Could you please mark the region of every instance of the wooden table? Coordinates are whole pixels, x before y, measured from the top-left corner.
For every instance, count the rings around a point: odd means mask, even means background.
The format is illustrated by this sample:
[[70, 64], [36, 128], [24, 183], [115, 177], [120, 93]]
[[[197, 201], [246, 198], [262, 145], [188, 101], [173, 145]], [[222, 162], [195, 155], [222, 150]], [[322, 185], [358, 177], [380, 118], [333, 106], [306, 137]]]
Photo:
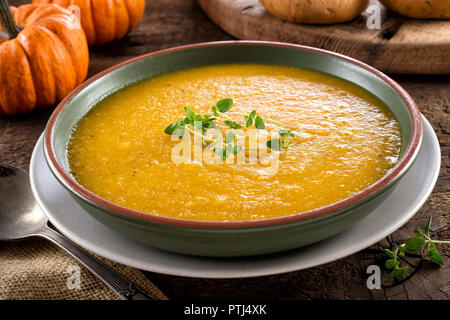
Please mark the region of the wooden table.
[[[425, 225], [428, 217], [432, 214], [434, 235], [442, 239], [450, 239], [449, 225], [450, 173], [450, 121], [449, 117], [450, 93], [450, 76], [419, 76], [393, 76], [412, 96], [437, 133], [442, 149], [442, 164], [439, 179], [433, 193], [424, 206], [405, 226], [378, 244], [351, 256], [325, 265], [306, 270], [278, 275], [246, 279], [222, 280], [195, 279], [163, 275], [147, 272], [148, 278], [161, 288], [169, 298], [178, 299], [210, 298], [239, 300], [260, 299], [270, 300], [279, 299], [450, 299], [450, 271], [449, 246], [440, 248], [446, 265], [440, 268], [429, 262], [412, 257], [407, 258], [412, 265], [419, 265], [418, 271], [401, 283], [391, 281], [384, 270], [382, 280], [383, 288], [379, 290], [368, 290], [366, 286], [367, 266], [373, 264], [383, 265], [385, 258], [382, 249], [401, 241], [412, 235], [414, 227]], [[105, 46], [91, 49], [90, 76], [121, 61], [152, 51], [190, 43], [233, 39], [217, 27], [205, 16], [194, 0], [150, 0], [148, 4], [146, 13], [143, 23], [125, 39]], [[11, 117], [0, 117], [0, 162], [5, 162], [27, 169], [34, 145], [43, 130], [51, 110], [45, 110], [23, 116]], [[28, 1], [23, 0], [10, 1], [14, 6]]]

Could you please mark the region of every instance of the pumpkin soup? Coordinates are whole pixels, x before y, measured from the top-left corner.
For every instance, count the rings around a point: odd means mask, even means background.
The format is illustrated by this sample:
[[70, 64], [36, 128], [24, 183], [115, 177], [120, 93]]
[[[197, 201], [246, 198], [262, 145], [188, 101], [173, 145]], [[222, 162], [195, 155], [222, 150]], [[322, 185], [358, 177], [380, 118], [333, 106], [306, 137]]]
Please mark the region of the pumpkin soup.
[[[79, 123], [73, 131], [68, 147], [67, 155], [72, 174], [81, 185], [100, 196], [122, 206], [152, 214], [176, 218], [215, 221], [241, 221], [284, 216], [307, 211], [328, 205], [344, 199], [370, 186], [387, 173], [398, 161], [401, 145], [401, 133], [399, 124], [379, 99], [352, 83], [320, 73], [291, 67], [250, 64], [229, 64], [188, 69], [162, 75], [125, 88], [109, 96], [97, 104]], [[279, 159], [275, 173], [269, 174], [267, 164], [258, 162], [210, 164], [197, 161], [179, 162], [173, 161], [173, 149], [186, 137], [174, 139], [172, 128], [181, 127], [183, 132], [188, 129], [189, 117], [216, 130], [224, 127], [247, 130], [251, 118], [254, 130], [279, 132], [281, 145], [274, 149], [273, 139], [266, 144], [270, 153]], [[213, 122], [222, 117], [226, 118], [217, 127]], [[242, 150], [234, 148], [236, 154]]]

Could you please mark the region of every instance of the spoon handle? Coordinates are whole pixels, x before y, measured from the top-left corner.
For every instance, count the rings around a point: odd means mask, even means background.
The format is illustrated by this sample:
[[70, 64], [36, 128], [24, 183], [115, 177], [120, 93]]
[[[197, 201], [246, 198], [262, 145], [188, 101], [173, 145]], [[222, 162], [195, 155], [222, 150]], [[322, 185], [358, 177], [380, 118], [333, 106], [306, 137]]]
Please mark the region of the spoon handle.
[[132, 283], [124, 277], [109, 267], [104, 263], [94, 257], [86, 251], [59, 233], [45, 226], [34, 235], [43, 237], [51, 241], [63, 249], [75, 258], [101, 280], [111, 289], [124, 300], [155, 300], [158, 299]]

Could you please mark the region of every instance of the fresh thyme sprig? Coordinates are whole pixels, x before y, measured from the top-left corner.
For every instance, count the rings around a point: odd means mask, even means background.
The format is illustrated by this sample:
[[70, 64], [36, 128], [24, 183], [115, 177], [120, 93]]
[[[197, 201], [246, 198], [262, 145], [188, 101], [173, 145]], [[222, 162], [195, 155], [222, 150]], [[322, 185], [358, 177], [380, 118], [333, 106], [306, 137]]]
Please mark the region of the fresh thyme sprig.
[[406, 251], [411, 252], [416, 252], [427, 244], [427, 256], [434, 262], [439, 265], [443, 265], [444, 263], [442, 258], [436, 247], [436, 243], [445, 244], [450, 244], [450, 241], [432, 240], [430, 234], [430, 228], [432, 220], [431, 215], [424, 231], [416, 227], [414, 231], [417, 237], [412, 237], [407, 239], [406, 242], [398, 246], [393, 250], [385, 249], [384, 251], [390, 259], [385, 262], [385, 267], [391, 271], [390, 276], [392, 278], [401, 279], [405, 276], [408, 266], [400, 266], [399, 256], [405, 256]]
[[[288, 125], [273, 120], [268, 118], [264, 118], [254, 110], [247, 114], [240, 112], [228, 112], [234, 104], [232, 99], [227, 98], [218, 101], [211, 109], [211, 113], [202, 114], [198, 114], [187, 107], [184, 107], [185, 111], [185, 118], [174, 122], [165, 128], [164, 132], [170, 135], [174, 135], [179, 138], [183, 137], [186, 131], [201, 136], [203, 144], [213, 143], [215, 153], [225, 159], [231, 154], [238, 154], [243, 150], [249, 150], [250, 148], [234, 144], [236, 137], [233, 131], [227, 132], [225, 138], [215, 121], [220, 119], [225, 126], [232, 129], [238, 129], [249, 128], [253, 125], [257, 129], [262, 130], [266, 128], [265, 122], [272, 123], [284, 128], [278, 132], [280, 137], [267, 141], [266, 145], [261, 147], [278, 151], [291, 146], [296, 134], [288, 129]], [[213, 139], [207, 136], [207, 130], [213, 128], [222, 139]], [[243, 116], [245, 124], [241, 124], [230, 119], [227, 115], [234, 115]]]

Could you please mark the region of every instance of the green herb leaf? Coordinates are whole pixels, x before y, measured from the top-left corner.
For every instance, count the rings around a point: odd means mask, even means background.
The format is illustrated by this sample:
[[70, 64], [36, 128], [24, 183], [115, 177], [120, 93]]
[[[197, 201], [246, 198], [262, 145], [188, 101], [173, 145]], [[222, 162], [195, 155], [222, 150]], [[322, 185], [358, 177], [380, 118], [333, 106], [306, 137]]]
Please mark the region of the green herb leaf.
[[233, 121], [229, 120], [224, 120], [223, 123], [227, 126], [233, 129], [241, 129], [242, 127], [241, 125]]
[[182, 121], [176, 121], [172, 123], [167, 127], [165, 128], [164, 132], [167, 134], [172, 135], [176, 129], [180, 128], [180, 127], [184, 126], [184, 122]]
[[384, 251], [386, 254], [387, 255], [391, 258], [393, 259], [394, 258], [394, 254], [391, 250], [387, 249], [384, 249]]
[[215, 127], [213, 125], [213, 121], [217, 119], [215, 118], [206, 118], [208, 119], [203, 119], [202, 121], [202, 125], [206, 128], [211, 128]]
[[253, 119], [247, 116], [245, 116], [246, 122], [246, 128], [248, 128], [252, 125], [253, 121]]
[[391, 273], [390, 272], [390, 277], [393, 278], [401, 279], [405, 276], [407, 268], [409, 267], [405, 266], [404, 267], [396, 268], [395, 267]]
[[256, 110], [254, 110], [247, 116], [245, 116], [246, 123], [246, 127], [248, 128], [252, 125], [253, 121], [255, 118], [256, 114]]
[[255, 127], [258, 129], [265, 129], [265, 125], [263, 120], [260, 116], [256, 116], [255, 121]]
[[405, 249], [408, 251], [413, 252], [418, 250], [424, 245], [425, 241], [426, 240], [421, 237], [414, 237], [406, 240], [405, 245]]
[[[211, 142], [216, 145], [217, 141], [206, 135], [207, 129], [214, 128], [217, 134], [221, 137], [224, 135], [215, 120], [220, 119], [220, 115], [227, 112], [231, 108], [234, 103], [232, 99], [227, 98], [217, 101], [216, 105], [211, 106], [211, 112], [204, 114], [198, 114], [185, 105], [184, 109], [186, 114], [183, 120], [174, 122], [164, 129], [164, 133], [180, 137], [184, 136], [186, 130], [192, 131], [194, 128], [196, 135], [198, 131], [203, 135], [202, 142], [205, 147]], [[241, 146], [235, 146], [233, 142], [235, 141], [236, 137], [234, 133], [227, 133], [225, 139], [225, 146], [218, 147], [214, 148], [214, 152], [225, 159], [231, 153], [239, 154], [244, 148]], [[294, 134], [286, 129], [280, 130], [280, 138], [271, 140], [266, 143], [267, 148], [278, 151], [289, 146]], [[245, 119], [245, 126], [248, 128], [254, 124], [255, 128], [260, 129], [266, 129], [265, 121], [272, 121], [268, 119], [264, 120], [261, 116], [257, 115], [257, 110], [252, 110], [248, 115], [238, 112], [232, 114], [243, 115]], [[232, 129], [241, 129], [243, 125], [231, 120], [223, 120], [224, 125]]]
[[273, 150], [278, 151], [281, 149], [280, 139], [276, 138], [277, 139], [273, 139], [266, 142], [267, 147]]
[[423, 236], [423, 232], [420, 228], [416, 227], [414, 230], [414, 233], [420, 237], [421, 237]]
[[440, 265], [443, 265], [444, 263], [444, 262], [440, 254], [437, 250], [434, 242], [430, 242], [428, 246], [428, 252], [427, 254], [430, 259], [434, 262]]
[[234, 149], [232, 144], [227, 144], [226, 147], [226, 155], [228, 158], [228, 155], [232, 154], [234, 150]]
[[218, 114], [216, 106], [212, 106], [212, 111], [214, 115], [214, 116], [219, 117], [219, 114]]
[[290, 130], [284, 129], [282, 130], [280, 130], [279, 135], [284, 138], [289, 137], [294, 137], [294, 135]]
[[216, 155], [220, 156], [224, 161], [226, 158], [226, 154], [225, 150], [221, 147], [218, 147], [214, 148], [214, 151]]
[[195, 129], [203, 131], [204, 125], [203, 127], [203, 122], [201, 121], [193, 121], [193, 126]]
[[186, 116], [183, 120], [184, 124], [189, 124], [191, 122]]
[[397, 256], [404, 256], [406, 251], [414, 252], [422, 248], [425, 243], [429, 243], [428, 244], [427, 256], [434, 262], [439, 265], [443, 265], [444, 263], [442, 257], [436, 248], [436, 242], [443, 243], [450, 243], [446, 241], [431, 240], [430, 235], [430, 231], [432, 220], [432, 216], [428, 220], [425, 231], [417, 227], [414, 229], [414, 233], [418, 236], [407, 239], [405, 243], [399, 246], [393, 251], [386, 249], [384, 251], [391, 259], [386, 261], [385, 264], [386, 268], [394, 270], [390, 273], [390, 277], [400, 279], [404, 277], [406, 273], [407, 266], [399, 267], [400, 263], [393, 252], [397, 252]]
[[223, 154], [223, 148], [219, 146], [220, 147], [216, 147], [213, 149], [216, 154], [220, 156]]
[[224, 113], [228, 111], [232, 106], [233, 104], [233, 100], [231, 99], [222, 99], [216, 103], [217, 108], [219, 112]]
[[430, 216], [428, 220], [427, 225], [425, 229], [425, 234], [429, 237], [430, 235], [430, 233], [429, 235], [432, 221], [432, 216]]
[[185, 106], [184, 108], [185, 110], [186, 116], [190, 121], [194, 121], [194, 118], [195, 114], [192, 110]]
[[185, 129], [183, 127], [179, 127], [177, 128], [173, 131], [172, 135], [177, 136], [179, 138], [183, 137], [185, 132]]
[[235, 137], [235, 134], [231, 131], [229, 131], [226, 136], [225, 140], [225, 144], [226, 142], [227, 144], [233, 141], [234, 141]]
[[237, 152], [236, 147], [231, 144], [227, 144], [225, 148], [221, 147], [222, 146], [214, 148], [214, 152], [224, 160], [226, 160], [226, 159], [230, 154], [234, 153], [236, 154], [240, 152], [235, 153]]
[[393, 269], [394, 267], [399, 265], [401, 263], [397, 260], [393, 259], [390, 259], [385, 262], [385, 267], [388, 269]]

